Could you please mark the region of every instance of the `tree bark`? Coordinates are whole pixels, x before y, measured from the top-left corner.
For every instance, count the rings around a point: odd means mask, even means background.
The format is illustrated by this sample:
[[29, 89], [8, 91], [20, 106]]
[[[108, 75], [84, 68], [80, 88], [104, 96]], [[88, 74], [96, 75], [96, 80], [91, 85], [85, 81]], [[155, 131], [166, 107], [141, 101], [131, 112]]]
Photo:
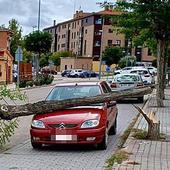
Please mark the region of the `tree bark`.
[[157, 85], [158, 83], [157, 87], [157, 91], [156, 95], [157, 101], [157, 105], [158, 107], [162, 107], [164, 106], [163, 102], [164, 96], [164, 81], [165, 83], [164, 76], [164, 72], [165, 66], [164, 68], [165, 63], [165, 59], [166, 47], [166, 40], [158, 40], [157, 55]]
[[87, 97], [75, 99], [69, 99], [61, 101], [42, 101], [35, 103], [31, 104], [19, 105], [15, 106], [11, 105], [0, 105], [0, 118], [6, 120], [11, 120], [14, 118], [22, 116], [26, 116], [30, 115], [39, 114], [50, 113], [58, 110], [65, 109], [71, 107], [79, 106], [83, 106], [91, 104], [106, 102], [119, 100], [124, 98], [127, 97], [137, 97], [143, 95], [148, 94], [152, 92], [152, 89], [149, 87], [144, 87], [146, 88], [132, 89], [127, 91], [115, 92], [110, 93], [96, 96], [92, 97]]
[[160, 138], [160, 122], [157, 118], [155, 113], [153, 112], [152, 112], [148, 114], [144, 112], [141, 108], [135, 105], [134, 106], [139, 112], [140, 113], [141, 113], [147, 122], [148, 124], [148, 125], [147, 139], [155, 140], [159, 140]]

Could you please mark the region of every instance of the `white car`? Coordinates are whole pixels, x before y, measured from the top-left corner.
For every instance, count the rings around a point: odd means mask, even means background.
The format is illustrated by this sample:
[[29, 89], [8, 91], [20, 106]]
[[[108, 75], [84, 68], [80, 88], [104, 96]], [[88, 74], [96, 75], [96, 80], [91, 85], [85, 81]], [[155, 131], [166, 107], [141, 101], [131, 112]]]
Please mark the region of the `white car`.
[[145, 85], [154, 84], [155, 83], [155, 79], [154, 76], [152, 76], [148, 69], [144, 68], [142, 68], [136, 69], [138, 68], [131, 70], [130, 73], [134, 73], [132, 74], [136, 73], [140, 75], [141, 75], [143, 81]]
[[157, 73], [157, 68], [153, 67], [154, 66], [151, 66], [147, 67], [147, 68], [152, 75], [156, 75]]
[[69, 75], [69, 77], [79, 77], [80, 75], [83, 71], [82, 69], [74, 69], [73, 71], [72, 69]]

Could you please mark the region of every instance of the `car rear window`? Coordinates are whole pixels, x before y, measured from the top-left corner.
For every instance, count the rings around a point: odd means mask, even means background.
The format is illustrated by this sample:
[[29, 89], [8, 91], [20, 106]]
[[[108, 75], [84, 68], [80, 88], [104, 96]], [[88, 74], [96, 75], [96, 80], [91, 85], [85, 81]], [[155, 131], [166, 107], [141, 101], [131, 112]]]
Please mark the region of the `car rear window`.
[[94, 96], [102, 94], [101, 93], [99, 86], [59, 86], [57, 87], [56, 87], [51, 91], [46, 100], [63, 100], [77, 98], [87, 97]]
[[132, 82], [136, 81], [140, 81], [140, 80], [139, 76], [133, 75], [120, 75], [122, 76], [115, 77], [115, 80], [118, 82], [133, 81]]

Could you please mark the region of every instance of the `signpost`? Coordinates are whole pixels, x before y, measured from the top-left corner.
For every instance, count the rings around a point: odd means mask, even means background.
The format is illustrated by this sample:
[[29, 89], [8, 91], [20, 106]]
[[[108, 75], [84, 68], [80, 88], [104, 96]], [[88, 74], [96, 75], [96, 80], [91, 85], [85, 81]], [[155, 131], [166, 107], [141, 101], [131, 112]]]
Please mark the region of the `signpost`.
[[21, 60], [22, 62], [23, 58], [23, 52], [21, 47], [18, 47], [15, 53], [15, 61], [19, 62], [18, 63], [17, 72], [18, 72], [17, 79], [17, 85], [19, 88], [20, 80], [20, 74], [19, 65]]

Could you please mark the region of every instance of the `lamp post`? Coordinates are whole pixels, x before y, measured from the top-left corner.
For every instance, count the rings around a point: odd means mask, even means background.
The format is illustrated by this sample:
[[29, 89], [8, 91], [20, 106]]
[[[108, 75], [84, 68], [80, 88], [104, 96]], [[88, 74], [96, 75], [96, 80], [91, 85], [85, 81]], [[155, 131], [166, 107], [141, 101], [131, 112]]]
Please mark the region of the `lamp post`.
[[103, 34], [103, 30], [99, 30], [100, 34], [101, 32], [101, 37], [100, 50], [100, 54], [99, 67], [99, 81], [101, 79], [101, 75], [102, 61], [102, 40]]
[[38, 15], [38, 32], [40, 29], [40, 17], [41, 5], [41, 0], [39, 0]]

